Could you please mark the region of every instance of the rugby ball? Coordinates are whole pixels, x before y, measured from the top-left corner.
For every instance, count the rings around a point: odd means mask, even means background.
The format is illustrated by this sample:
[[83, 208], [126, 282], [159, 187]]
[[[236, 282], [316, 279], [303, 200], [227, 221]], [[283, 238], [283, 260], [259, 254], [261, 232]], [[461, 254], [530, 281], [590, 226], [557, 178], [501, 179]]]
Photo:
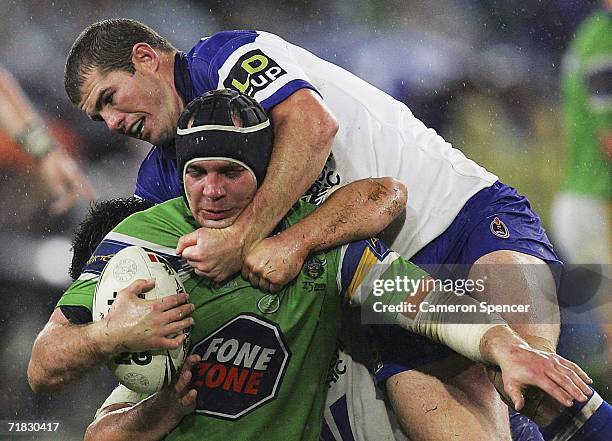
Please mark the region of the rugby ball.
[[[156, 299], [176, 294], [185, 290], [175, 270], [169, 265], [167, 261], [157, 254], [136, 246], [131, 246], [121, 250], [109, 260], [102, 273], [95, 289], [92, 313], [94, 321], [102, 320], [108, 313], [119, 291], [138, 279], [147, 279], [154, 278], [156, 282], [153, 289], [141, 295], [144, 299]], [[182, 346], [174, 350], [160, 350], [132, 353], [124, 352], [108, 363], [109, 368], [121, 383], [132, 390], [141, 393], [151, 394], [170, 384], [174, 376], [181, 367], [187, 353], [189, 337]], [[189, 329], [183, 332], [189, 333]]]

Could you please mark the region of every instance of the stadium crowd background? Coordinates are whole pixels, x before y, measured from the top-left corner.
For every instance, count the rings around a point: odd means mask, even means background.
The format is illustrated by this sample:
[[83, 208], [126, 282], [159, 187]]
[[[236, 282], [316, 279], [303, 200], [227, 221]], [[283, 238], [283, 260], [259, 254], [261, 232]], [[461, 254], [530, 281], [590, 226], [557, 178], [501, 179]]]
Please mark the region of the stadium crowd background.
[[[124, 17], [139, 19], [169, 38], [178, 49], [187, 50], [201, 37], [223, 29], [259, 29], [273, 32], [353, 72], [408, 104], [414, 113], [468, 155], [528, 196], [548, 226], [550, 203], [563, 178], [564, 145], [559, 93], [559, 77], [562, 55], [580, 21], [599, 4], [592, 0], [355, 0], [175, 1], [57, 0], [53, 2], [37, 0], [15, 1], [0, 1], [0, 62], [16, 77], [65, 148], [74, 153], [102, 198], [131, 195], [138, 165], [149, 145], [110, 134], [102, 124], [92, 122], [70, 104], [63, 89], [63, 66], [68, 49], [79, 32], [90, 23], [103, 18]], [[67, 272], [72, 231], [85, 214], [88, 204], [82, 203], [60, 218], [48, 216], [45, 192], [32, 162], [0, 134], [0, 239], [1, 353], [0, 420], [59, 419], [64, 429], [63, 439], [79, 439], [113, 383], [104, 368], [64, 393], [54, 396], [32, 395], [26, 382], [26, 369], [32, 343], [69, 280]], [[610, 400], [610, 379], [598, 389]], [[588, 368], [590, 350], [578, 361]], [[45, 439], [39, 434], [32, 439]]]

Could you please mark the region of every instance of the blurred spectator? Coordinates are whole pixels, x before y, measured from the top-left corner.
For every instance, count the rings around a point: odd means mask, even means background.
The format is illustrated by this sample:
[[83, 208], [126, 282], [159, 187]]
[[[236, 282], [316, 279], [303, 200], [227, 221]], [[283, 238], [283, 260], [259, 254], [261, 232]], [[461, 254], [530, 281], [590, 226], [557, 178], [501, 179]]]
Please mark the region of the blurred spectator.
[[36, 160], [39, 166], [40, 175], [49, 189], [51, 196], [55, 199], [49, 209], [54, 214], [62, 214], [69, 210], [80, 198], [93, 200], [95, 196], [93, 189], [74, 160], [68, 155], [54, 139], [33, 107], [17, 83], [8, 71], [0, 67], [0, 128], [31, 157]]

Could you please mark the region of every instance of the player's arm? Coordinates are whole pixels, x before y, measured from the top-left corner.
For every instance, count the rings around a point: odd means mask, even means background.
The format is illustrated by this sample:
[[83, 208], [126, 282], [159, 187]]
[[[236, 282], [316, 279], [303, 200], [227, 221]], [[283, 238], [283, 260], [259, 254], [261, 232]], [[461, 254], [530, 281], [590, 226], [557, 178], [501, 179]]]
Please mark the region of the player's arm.
[[[134, 352], [157, 349], [176, 349], [182, 344], [186, 335], [179, 332], [193, 325], [193, 320], [189, 315], [193, 312], [194, 304], [187, 303], [188, 295], [183, 293], [157, 300], [145, 300], [137, 296], [153, 288], [154, 280], [137, 280], [119, 293], [109, 313], [104, 319], [92, 323], [77, 325], [70, 322], [58, 307], [54, 312], [46, 325], [37, 337], [34, 343], [28, 368], [28, 380], [33, 392], [52, 392], [57, 391], [81, 378], [94, 367], [108, 361], [122, 352]], [[166, 336], [177, 333], [173, 339]]]
[[[130, 441], [136, 439], [143, 441], [158, 441], [162, 439], [179, 424], [183, 417], [193, 412], [196, 406], [197, 390], [188, 388], [191, 378], [191, 370], [200, 360], [199, 355], [191, 355], [185, 361], [180, 374], [176, 381], [172, 384], [142, 401], [136, 403], [128, 400], [136, 395], [123, 386], [119, 386], [104, 403], [101, 411], [87, 429], [84, 441]], [[200, 439], [205, 439], [203, 433]]]
[[222, 230], [200, 229], [196, 232], [182, 238], [177, 247], [177, 253], [194, 265], [198, 273], [220, 281], [240, 271], [246, 253], [256, 243], [270, 234], [290, 208], [318, 177], [330, 153], [333, 140], [338, 129], [338, 123], [320, 97], [312, 90], [305, 88], [295, 92], [286, 99], [272, 108], [271, 115], [275, 131], [274, 149], [265, 179], [254, 198], [232, 226]]
[[322, 170], [331, 151], [332, 143], [339, 127], [336, 120], [318, 94], [309, 89], [300, 89], [271, 110], [271, 115], [275, 130], [274, 148], [265, 180], [251, 203], [238, 219], [241, 227], [249, 233], [245, 235], [245, 244], [248, 248], [253, 243], [267, 236], [298, 199], [314, 182]]
[[405, 208], [407, 200], [407, 191], [405, 186], [394, 178], [371, 178], [353, 182], [334, 191], [319, 207], [306, 217], [279, 234], [265, 239], [258, 243], [245, 257], [242, 272], [243, 277], [259, 288], [275, 292], [297, 276], [307, 256], [312, 253], [328, 249], [377, 234], [389, 225]]
[[56, 142], [49, 133], [40, 117], [26, 96], [17, 82], [8, 71], [0, 67], [0, 128], [28, 154], [40, 163], [42, 177], [46, 182], [56, 200], [51, 207], [52, 212], [59, 213], [67, 211], [79, 198], [94, 199], [96, 196], [90, 184], [84, 176], [76, 163]]
[[[479, 303], [468, 295], [460, 295], [441, 289], [425, 271], [391, 251], [378, 241], [363, 241], [346, 245], [341, 269], [340, 288], [349, 302], [361, 306], [363, 318], [365, 313], [373, 322], [398, 325], [409, 331], [419, 334], [445, 345], [472, 360], [498, 366], [502, 371], [505, 390], [513, 401], [516, 409], [520, 410], [525, 402], [521, 391], [530, 385], [537, 386], [566, 406], [572, 406], [572, 398], [584, 403], [591, 394], [587, 384], [591, 380], [577, 365], [555, 354], [532, 349], [498, 314], [482, 311]], [[436, 305], [447, 306], [450, 308], [429, 308]]]

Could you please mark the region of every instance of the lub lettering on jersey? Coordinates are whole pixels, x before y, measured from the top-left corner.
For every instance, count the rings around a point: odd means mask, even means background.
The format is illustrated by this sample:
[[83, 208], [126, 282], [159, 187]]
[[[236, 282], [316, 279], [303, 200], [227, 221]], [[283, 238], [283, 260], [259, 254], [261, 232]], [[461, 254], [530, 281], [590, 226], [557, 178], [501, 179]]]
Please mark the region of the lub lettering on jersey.
[[238, 419], [276, 397], [291, 355], [284, 341], [281, 331], [277, 325], [261, 317], [249, 314], [242, 314], [233, 318], [195, 345], [192, 352], [201, 356], [202, 360], [193, 370], [192, 386], [198, 390], [197, 406], [196, 412], [226, 419]]
[[239, 58], [239, 59], [230, 71], [229, 75], [224, 82], [224, 87], [234, 89], [251, 96], [262, 90], [278, 78], [288, 73], [273, 60], [261, 51], [257, 49], [248, 52]]

